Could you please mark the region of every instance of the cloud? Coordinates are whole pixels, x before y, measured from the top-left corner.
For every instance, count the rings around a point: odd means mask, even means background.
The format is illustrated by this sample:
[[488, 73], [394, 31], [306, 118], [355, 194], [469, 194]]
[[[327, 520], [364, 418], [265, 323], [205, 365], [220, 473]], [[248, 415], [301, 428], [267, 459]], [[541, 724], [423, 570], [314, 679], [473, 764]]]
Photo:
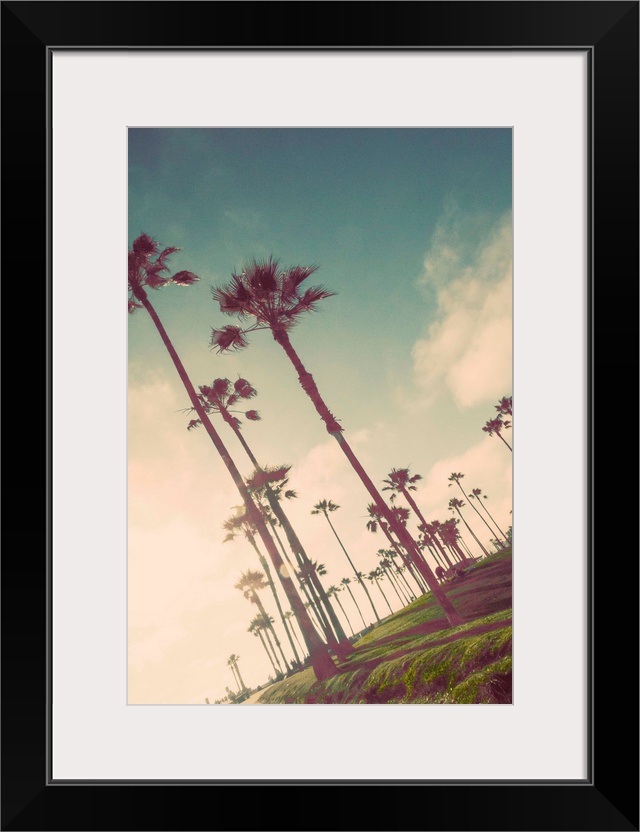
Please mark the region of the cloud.
[[[426, 336], [415, 343], [412, 352], [415, 383], [422, 392], [422, 403], [430, 402], [445, 389], [452, 393], [459, 409], [465, 409], [500, 396], [511, 390], [512, 354], [512, 236], [510, 215], [505, 216], [485, 238], [471, 250], [468, 241], [463, 240], [460, 218], [449, 210], [435, 232], [431, 247], [425, 256], [421, 285], [436, 290], [437, 318], [430, 326]], [[476, 236], [478, 223], [474, 220], [469, 236]]]

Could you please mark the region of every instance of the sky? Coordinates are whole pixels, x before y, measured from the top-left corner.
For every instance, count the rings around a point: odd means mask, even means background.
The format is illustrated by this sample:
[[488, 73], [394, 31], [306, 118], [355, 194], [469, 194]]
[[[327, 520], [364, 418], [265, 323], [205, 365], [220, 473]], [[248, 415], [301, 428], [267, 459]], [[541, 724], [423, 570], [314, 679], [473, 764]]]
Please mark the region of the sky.
[[[170, 285], [148, 294], [196, 388], [219, 378], [246, 378], [259, 392], [244, 409], [258, 409], [261, 421], [243, 421], [242, 433], [262, 465], [291, 465], [289, 485], [299, 495], [284, 506], [310, 558], [326, 565], [325, 588], [354, 575], [324, 516], [310, 513], [321, 499], [341, 506], [330, 518], [356, 567], [366, 573], [377, 567], [386, 538], [365, 528], [370, 497], [298, 383], [296, 371], [268, 331], [253, 333], [247, 350], [222, 356], [209, 348], [211, 330], [237, 321], [222, 314], [210, 293], [249, 261], [274, 256], [282, 266], [313, 265], [319, 269], [307, 282], [335, 292], [295, 326], [290, 339], [370, 477], [380, 488], [392, 468], [406, 468], [422, 477], [413, 496], [427, 520], [450, 518], [448, 500], [462, 493], [447, 481], [452, 472], [464, 472], [464, 489], [482, 488], [487, 506], [503, 530], [511, 524], [512, 454], [498, 438], [481, 431], [501, 397], [512, 394], [512, 139], [509, 129], [294, 129], [129, 129], [128, 246], [142, 233], [181, 250], [170, 258], [171, 271], [191, 270], [201, 279], [190, 288]], [[223, 523], [242, 501], [223, 463], [203, 428], [187, 432], [190, 402], [149, 315], [138, 309], [128, 320], [128, 700], [130, 704], [205, 704], [237, 688], [226, 660], [235, 653], [244, 682], [251, 687], [266, 683], [273, 670], [259, 640], [246, 630], [257, 611], [234, 586], [243, 571], [261, 568], [254, 552], [244, 539], [224, 543]], [[214, 415], [214, 425], [244, 477], [254, 468], [228, 426]], [[489, 548], [490, 535], [468, 504], [462, 511], [477, 536]], [[355, 629], [359, 619], [346, 591], [339, 597]], [[389, 610], [376, 587], [368, 587], [381, 616]], [[382, 585], [394, 611], [401, 605], [386, 581]], [[268, 613], [278, 615], [268, 590], [261, 593]], [[362, 608], [367, 602], [357, 585], [353, 590]], [[462, 527], [474, 555], [480, 551]], [[281, 643], [287, 638], [276, 620]], [[347, 634], [352, 632], [337, 608]]]

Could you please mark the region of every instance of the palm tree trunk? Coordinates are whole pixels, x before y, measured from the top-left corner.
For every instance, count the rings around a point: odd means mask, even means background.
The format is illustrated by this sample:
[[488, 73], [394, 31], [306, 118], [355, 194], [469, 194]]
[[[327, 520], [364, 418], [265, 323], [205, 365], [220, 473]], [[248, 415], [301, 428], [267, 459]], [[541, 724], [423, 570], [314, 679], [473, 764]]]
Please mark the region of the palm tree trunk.
[[329, 524], [332, 531], [344, 553], [356, 577], [365, 591], [371, 605], [377, 621], [380, 622], [379, 616], [367, 588], [355, 567], [348, 553], [331, 522], [327, 512], [323, 510], [323, 513]]
[[241, 690], [237, 675], [236, 670], [233, 664], [229, 665], [229, 666], [233, 674], [235, 683], [238, 687], [238, 691], [241, 692]]
[[259, 550], [255, 542], [251, 538], [251, 542], [259, 558], [262, 567], [265, 573], [284, 628], [286, 634], [296, 661], [300, 663], [300, 659], [292, 639], [282, 608], [271, 574], [267, 561]]
[[[337, 638], [337, 645], [332, 643], [333, 639], [328, 634], [332, 629], [327, 621], [328, 632], [327, 637], [330, 645], [342, 662], [354, 649], [343, 630], [317, 575], [313, 574], [310, 582], [315, 588], [329, 616]], [[311, 563], [299, 539], [279, 501], [267, 483], [265, 487], [265, 494], [272, 510], [284, 530], [291, 549], [295, 556], [302, 559], [302, 563]], [[231, 427], [257, 470], [262, 470], [236, 423], [225, 412], [221, 414]]]
[[465, 556], [473, 557], [472, 553], [466, 542], [460, 533], [458, 531], [458, 538], [460, 542], [460, 546], [463, 548], [466, 555], [462, 553], [462, 561], [467, 557]]
[[398, 565], [392, 557], [392, 561], [394, 566], [396, 579], [399, 585], [401, 585], [403, 590], [403, 594], [408, 597], [408, 603], [415, 600], [416, 596], [403, 571], [406, 567]]
[[264, 630], [265, 637], [272, 651], [277, 667], [276, 673], [284, 674], [275, 649], [271, 641], [271, 634], [273, 633], [273, 629], [270, 623], [267, 623]]
[[352, 635], [356, 635], [355, 634], [354, 630], [346, 613], [341, 603], [340, 599], [336, 596], [334, 596], [352, 632]]
[[170, 356], [192, 404], [200, 420], [228, 470], [241, 496], [249, 514], [281, 579], [290, 605], [300, 624], [302, 632], [308, 647], [316, 678], [320, 681], [336, 675], [337, 671], [326, 644], [321, 641], [313, 626], [291, 579], [285, 572], [284, 563], [267, 529], [261, 513], [254, 503], [240, 474], [202, 405], [183, 365], [168, 335], [142, 287], [135, 290], [136, 297], [148, 312]]
[[489, 554], [471, 529], [464, 517], [462, 515], [459, 509], [456, 506], [456, 510], [460, 517], [463, 521], [468, 530], [476, 541], [486, 556]]
[[388, 569], [383, 567], [384, 571], [388, 578], [390, 583], [400, 602], [401, 606], [405, 606], [407, 603], [407, 599], [403, 599], [400, 594], [399, 590], [397, 586], [393, 580]]
[[421, 594], [424, 594], [427, 590], [425, 589], [426, 585], [421, 575], [420, 576], [420, 580], [413, 570], [413, 566], [410, 559], [406, 557], [397, 543], [389, 531], [386, 523], [380, 523], [380, 525], [391, 544], [400, 557], [403, 563], [408, 568], [409, 572], [418, 586]]
[[[335, 641], [335, 638], [324, 613], [321, 620], [318, 614], [318, 607], [320, 607], [320, 602], [315, 593], [313, 585], [310, 586], [311, 592], [296, 570], [287, 554], [283, 543], [276, 529], [275, 520], [270, 523], [275, 538], [286, 559], [295, 575], [299, 586], [305, 597], [307, 602], [306, 608], [312, 611], [314, 615], [312, 621], [318, 632], [323, 633], [328, 642]], [[295, 556], [299, 566], [303, 565], [300, 557], [297, 553]]]
[[283, 348], [297, 371], [301, 386], [310, 398], [318, 413], [325, 423], [327, 430], [337, 441], [354, 469], [372, 497], [376, 505], [425, 579], [433, 594], [435, 602], [439, 604], [451, 626], [456, 626], [465, 622], [457, 612], [439, 584], [428, 564], [420, 559], [417, 546], [405, 528], [395, 518], [375, 486], [356, 457], [342, 433], [342, 428], [328, 409], [319, 392], [311, 374], [307, 371], [293, 347], [287, 334], [283, 329], [272, 329], [273, 337]]
[[241, 688], [241, 692], [247, 689], [243, 681], [238, 667], [237, 663], [238, 662], [234, 663], [235, 670], [236, 670]]
[[351, 597], [353, 602], [357, 609], [362, 621], [364, 629], [367, 625], [361, 611], [359, 606], [353, 594], [349, 585], [345, 585]]
[[498, 530], [503, 539], [505, 543], [508, 543], [506, 535], [499, 526], [495, 520], [492, 516], [485, 504], [480, 500], [480, 497], [478, 497], [480, 504]]
[[391, 560], [390, 558], [392, 566], [387, 568], [388, 577], [396, 587], [401, 594], [403, 601], [402, 600], [403, 605], [409, 604], [411, 599], [408, 596], [404, 586], [400, 579], [401, 573], [392, 558]]
[[497, 431], [496, 433], [498, 436], [508, 448], [512, 453], [512, 448], [506, 440], [502, 437], [501, 433]]
[[[285, 672], [288, 672], [290, 669], [277, 634], [274, 627], [271, 623], [263, 605], [257, 593], [253, 590], [252, 595], [253, 602], [259, 607], [260, 612], [268, 623], [268, 628], [271, 632], [275, 643], [283, 660]], [[268, 581], [270, 580], [270, 576], [268, 576]]]
[[375, 578], [375, 582], [384, 599], [386, 602], [391, 614], [393, 613], [393, 611], [389, 602], [380, 584], [380, 580]]
[[[304, 648], [303, 648], [294, 626], [293, 627], [293, 622], [291, 625], [291, 629], [294, 637], [304, 657], [306, 658]], [[295, 616], [292, 616], [292, 619], [295, 619]]]
[[278, 675], [278, 670], [275, 665], [274, 660], [268, 648], [264, 638], [261, 631], [257, 629], [257, 634], [260, 638], [263, 647], [268, 656], [273, 668], [275, 674]]
[[[494, 531], [480, 512], [476, 507], [474, 502], [469, 498], [469, 504], [488, 529], [492, 537], [495, 533]], [[467, 496], [459, 481], [460, 480], [455, 480], [461, 491], [466, 498]]]
[[453, 565], [447, 555], [445, 550], [437, 538], [435, 534], [431, 535], [425, 532], [425, 541], [427, 538], [432, 541], [434, 546], [440, 553], [446, 564], [442, 563], [440, 564], [444, 569], [451, 568]]

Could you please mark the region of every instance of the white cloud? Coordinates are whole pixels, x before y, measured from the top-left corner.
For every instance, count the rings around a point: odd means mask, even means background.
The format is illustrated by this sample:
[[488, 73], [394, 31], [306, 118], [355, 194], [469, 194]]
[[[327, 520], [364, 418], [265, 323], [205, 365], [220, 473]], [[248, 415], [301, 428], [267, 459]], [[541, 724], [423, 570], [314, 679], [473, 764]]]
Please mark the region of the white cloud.
[[412, 352], [415, 382], [423, 394], [422, 402], [431, 401], [444, 389], [451, 392], [459, 408], [464, 409], [501, 396], [511, 389], [512, 345], [512, 237], [510, 216], [504, 217], [487, 240], [470, 253], [468, 243], [462, 242], [459, 219], [452, 220], [448, 214], [435, 232], [431, 248], [425, 256], [423, 274], [420, 281], [423, 286], [435, 288], [437, 292], [437, 319], [429, 328], [426, 336], [415, 343]]

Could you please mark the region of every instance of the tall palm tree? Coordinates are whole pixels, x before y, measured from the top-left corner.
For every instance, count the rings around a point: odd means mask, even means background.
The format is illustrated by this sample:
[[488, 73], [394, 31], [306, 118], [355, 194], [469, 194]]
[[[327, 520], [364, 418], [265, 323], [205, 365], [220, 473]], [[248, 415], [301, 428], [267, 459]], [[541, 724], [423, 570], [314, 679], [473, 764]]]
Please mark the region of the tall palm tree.
[[[181, 271], [170, 277], [163, 274], [169, 272], [167, 258], [179, 249], [172, 247], [160, 251], [159, 243], [146, 234], [141, 234], [133, 243], [132, 248], [128, 253], [128, 308], [130, 313], [142, 307], [148, 312], [166, 348], [191, 402], [211, 441], [221, 457], [256, 526], [276, 570], [280, 571], [284, 564], [276, 547], [268, 532], [264, 519], [251, 497], [239, 471], [202, 406], [184, 366], [148, 297], [147, 288], [158, 289], [170, 283], [180, 286], [190, 286], [199, 279], [193, 272]], [[318, 680], [326, 679], [336, 674], [336, 669], [327, 647], [316, 632], [290, 577], [283, 577], [283, 586], [290, 605], [297, 617], [310, 652], [315, 674]]]
[[448, 504], [451, 511], [456, 511], [464, 523], [470, 533], [476, 541], [486, 556], [490, 555], [472, 530], [466, 520], [463, 516], [460, 510], [465, 504], [464, 501], [457, 498], [451, 498]]
[[316, 309], [318, 302], [336, 294], [318, 286], [303, 290], [302, 284], [317, 270], [316, 266], [297, 266], [282, 270], [274, 258], [270, 257], [264, 261], [252, 261], [238, 274], [234, 273], [228, 285], [213, 289], [213, 297], [224, 314], [235, 316], [241, 321], [253, 320], [254, 324], [244, 327], [229, 325], [212, 331], [211, 346], [221, 352], [248, 346], [247, 334], [259, 330], [270, 330], [275, 341], [282, 347], [298, 374], [299, 382], [325, 424], [327, 430], [335, 439], [383, 515], [423, 575], [451, 626], [462, 624], [464, 620], [456, 611], [437, 581], [426, 561], [421, 560], [417, 545], [407, 530], [398, 524], [376, 487], [355, 455], [344, 435], [342, 427], [324, 402], [312, 376], [305, 367], [290, 341], [289, 333], [303, 315]]
[[348, 553], [329, 518], [329, 514], [338, 510], [341, 507], [330, 500], [321, 500], [316, 504], [311, 512], [312, 515], [324, 515], [332, 531], [344, 553], [353, 571], [367, 595], [377, 620], [380, 621], [379, 617], [367, 588], [355, 567]]
[[511, 426], [509, 421], [503, 422], [499, 416], [491, 420], [488, 420], [482, 428], [489, 436], [497, 435], [511, 452], [512, 448], [502, 435], [501, 432], [503, 428], [507, 429]]
[[241, 533], [251, 546], [257, 555], [266, 576], [267, 582], [272, 593], [275, 603], [296, 662], [300, 663], [300, 658], [298, 654], [286, 621], [278, 594], [267, 561], [257, 545], [255, 538], [255, 528], [247, 512], [241, 512], [229, 518], [223, 523], [223, 527], [227, 532], [224, 542], [231, 540]]
[[512, 396], [507, 397], [502, 397], [501, 399], [495, 407], [495, 408], [499, 415], [507, 415], [512, 416]]
[[229, 658], [227, 663], [232, 669], [237, 677], [240, 692], [247, 690], [246, 686], [243, 681], [239, 670], [238, 663], [240, 657], [234, 654], [232, 654]]
[[[230, 427], [255, 467], [255, 471], [246, 483], [250, 493], [255, 497], [275, 534], [275, 525], [266, 514], [263, 500], [266, 499], [273, 514], [283, 529], [298, 565], [303, 566], [309, 559], [281, 504], [281, 498], [290, 466], [261, 467], [241, 432], [241, 420], [238, 414], [242, 414], [251, 421], [260, 421], [260, 416], [256, 410], [245, 411], [236, 409], [239, 404], [256, 396], [258, 391], [244, 378], [238, 378], [233, 384], [227, 378], [217, 378], [208, 386], [200, 386], [200, 400], [206, 412], [219, 414]], [[323, 603], [336, 633], [335, 639], [329, 624], [325, 632], [329, 645], [341, 659], [354, 650], [337, 618], [318, 576], [314, 574], [308, 588], [315, 604]], [[199, 425], [199, 420], [191, 420], [187, 429], [191, 429]], [[294, 491], [284, 491], [284, 496], [288, 498], [296, 496]]]
[[506, 543], [506, 535], [499, 526], [491, 514], [486, 506], [482, 501], [488, 499], [487, 495], [483, 494], [481, 488], [473, 488], [471, 494], [466, 495], [471, 499], [476, 499], [488, 516], [501, 535], [504, 542]]
[[[456, 473], [452, 473], [449, 478], [449, 488], [454, 483], [456, 483], [464, 496], [468, 496], [462, 487], [460, 481], [464, 476], [464, 474], [460, 472]], [[492, 536], [496, 534], [487, 521], [477, 508], [474, 502], [469, 503], [478, 516], [486, 526]]]
[[327, 590], [327, 594], [331, 597], [335, 598], [344, 616], [353, 635], [355, 634], [353, 627], [341, 603], [338, 593], [342, 591], [342, 589], [335, 585], [331, 585]]
[[350, 586], [351, 580], [347, 577], [343, 577], [340, 582], [347, 590], [353, 602], [357, 609], [362, 621], [364, 628], [366, 628], [366, 623], [359, 606], [354, 596]]
[[[245, 573], [242, 573], [240, 580], [234, 585], [236, 589], [240, 590], [247, 599], [257, 606], [262, 616], [267, 617], [266, 611], [258, 594], [258, 592], [268, 586], [264, 573], [248, 569]], [[273, 636], [274, 641], [279, 651], [283, 661], [283, 667], [285, 671], [289, 671], [289, 666], [276, 632], [274, 627], [270, 626], [270, 631]]]
[[236, 671], [234, 665], [233, 661], [234, 657], [232, 654], [227, 661], [227, 666], [231, 668], [234, 678], [234, 680], [237, 686], [239, 691], [241, 690]]
[[385, 601], [391, 613], [393, 612], [390, 604], [381, 586], [381, 582], [383, 575], [382, 570], [378, 567], [375, 569], [370, 571], [367, 576], [370, 582], [375, 582]]

